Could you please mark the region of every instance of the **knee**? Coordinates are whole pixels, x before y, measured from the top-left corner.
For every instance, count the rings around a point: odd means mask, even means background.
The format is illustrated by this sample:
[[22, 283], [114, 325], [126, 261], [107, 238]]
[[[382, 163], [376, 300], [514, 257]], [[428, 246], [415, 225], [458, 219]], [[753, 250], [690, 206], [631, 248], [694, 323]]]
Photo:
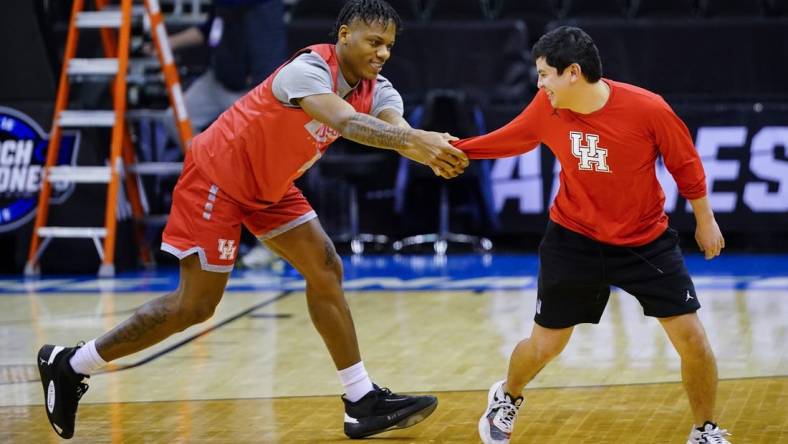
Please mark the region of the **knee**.
[[[534, 335], [530, 340], [531, 346], [536, 360], [544, 364], [548, 363], [559, 355], [563, 350], [568, 341], [569, 337], [562, 331], [558, 332], [552, 332], [546, 335], [538, 334]], [[567, 331], [571, 333], [571, 329]]]
[[191, 326], [205, 321], [212, 317], [215, 311], [216, 304], [209, 302], [216, 299], [209, 297], [191, 297], [187, 298], [180, 296], [173, 303], [174, 312], [181, 331]]
[[536, 360], [544, 364], [548, 363], [558, 356], [563, 351], [563, 344], [549, 341], [541, 341], [533, 344], [533, 348]]
[[349, 313], [349, 307], [345, 298], [342, 287], [341, 266], [333, 267], [323, 269], [321, 272], [312, 274], [305, 278], [307, 281], [307, 303], [310, 314], [314, 323], [318, 324], [330, 314], [340, 312], [345, 313]]
[[703, 330], [692, 330], [679, 335], [676, 346], [678, 353], [684, 358], [707, 359], [705, 358], [713, 357], [713, 353]]
[[200, 304], [196, 305], [192, 305], [181, 309], [183, 318], [191, 325], [197, 324], [205, 321], [211, 318], [215, 311], [215, 306], [207, 304]]
[[341, 286], [343, 279], [343, 273], [344, 273], [342, 261], [339, 255], [334, 251], [333, 254], [333, 259], [330, 261], [326, 261], [325, 267], [325, 271], [333, 282], [338, 285]]
[[343, 277], [343, 268], [341, 260], [337, 254], [333, 252], [333, 260], [328, 260], [306, 273], [304, 277], [308, 286], [318, 289], [323, 293], [329, 292], [334, 293], [341, 292]]

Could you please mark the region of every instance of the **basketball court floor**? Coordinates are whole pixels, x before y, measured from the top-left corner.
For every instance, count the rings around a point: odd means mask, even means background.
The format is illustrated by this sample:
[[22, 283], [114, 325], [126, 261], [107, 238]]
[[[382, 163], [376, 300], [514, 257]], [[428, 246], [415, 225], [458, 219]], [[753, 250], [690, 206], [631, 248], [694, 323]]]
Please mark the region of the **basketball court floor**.
[[[212, 320], [189, 329], [148, 350], [113, 363], [106, 373], [94, 375], [80, 407], [74, 443], [307, 443], [344, 441], [339, 383], [329, 356], [308, 317], [301, 278], [287, 267], [281, 273], [236, 271]], [[509, 353], [530, 331], [535, 307], [537, 262], [535, 256], [467, 256], [439, 259], [429, 256], [375, 256], [345, 259], [346, 293], [355, 318], [364, 362], [374, 381], [397, 392], [437, 394], [440, 406], [432, 416], [416, 427], [378, 435], [377, 441], [391, 443], [479, 443], [475, 429], [491, 383], [504, 377]], [[513, 443], [684, 443], [693, 420], [680, 381], [679, 361], [656, 320], [644, 317], [636, 299], [615, 289], [600, 325], [579, 325], [564, 353], [539, 374], [526, 392], [526, 403], [518, 421]], [[700, 312], [718, 360], [720, 379], [718, 406], [720, 424], [732, 433], [732, 443], [788, 443], [788, 256], [723, 256], [708, 263], [698, 256], [687, 257], [703, 307]], [[151, 273], [134, 273], [103, 280], [90, 276], [49, 277], [29, 282], [17, 277], [0, 278], [0, 443], [44, 443], [60, 441], [46, 420], [34, 356], [43, 343], [71, 344], [91, 339], [129, 316], [139, 304], [177, 287], [176, 269]]]

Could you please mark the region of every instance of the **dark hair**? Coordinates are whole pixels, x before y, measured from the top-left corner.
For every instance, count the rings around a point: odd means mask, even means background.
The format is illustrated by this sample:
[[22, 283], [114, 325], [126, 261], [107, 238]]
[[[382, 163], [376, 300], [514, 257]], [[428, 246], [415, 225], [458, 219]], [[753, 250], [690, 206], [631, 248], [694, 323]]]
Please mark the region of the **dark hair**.
[[561, 26], [543, 35], [532, 48], [532, 56], [534, 60], [544, 57], [548, 65], [557, 69], [559, 75], [570, 65], [576, 63], [580, 66], [583, 74], [588, 82], [593, 83], [599, 80], [602, 76], [602, 65], [598, 50], [590, 36], [580, 28], [568, 26]]
[[339, 29], [342, 25], [349, 25], [356, 19], [360, 19], [369, 24], [376, 22], [380, 22], [386, 24], [391, 21], [394, 23], [398, 34], [401, 30], [401, 20], [398, 14], [391, 5], [384, 0], [348, 0], [343, 6], [338, 15], [332, 34], [335, 38], [338, 35]]

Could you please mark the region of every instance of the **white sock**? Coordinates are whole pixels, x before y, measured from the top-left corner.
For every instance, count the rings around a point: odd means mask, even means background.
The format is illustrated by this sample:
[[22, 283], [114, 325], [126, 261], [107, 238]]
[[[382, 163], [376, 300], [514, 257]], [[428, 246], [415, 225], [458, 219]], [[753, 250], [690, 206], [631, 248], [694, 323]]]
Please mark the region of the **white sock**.
[[352, 366], [338, 371], [339, 378], [344, 387], [345, 391], [344, 397], [351, 402], [356, 402], [373, 389], [372, 383], [362, 361], [361, 361]]
[[95, 346], [95, 340], [91, 340], [83, 346], [79, 348], [69, 361], [72, 368], [76, 373], [84, 375], [90, 375], [102, 367], [107, 364], [98, 353]]

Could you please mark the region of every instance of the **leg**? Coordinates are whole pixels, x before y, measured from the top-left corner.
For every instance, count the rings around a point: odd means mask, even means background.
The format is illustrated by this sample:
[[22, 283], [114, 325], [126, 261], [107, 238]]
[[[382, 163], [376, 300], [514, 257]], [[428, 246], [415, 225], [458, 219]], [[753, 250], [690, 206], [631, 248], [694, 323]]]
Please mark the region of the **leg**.
[[180, 286], [173, 292], [148, 302], [142, 306], [129, 318], [96, 340], [96, 350], [103, 359], [108, 362], [147, 348], [192, 325], [205, 321], [211, 317], [222, 296], [229, 274], [205, 271], [201, 269], [198, 256], [193, 254], [180, 261]]
[[412, 396], [397, 394], [373, 385], [361, 361], [359, 349], [352, 317], [342, 289], [343, 268], [332, 243], [324, 231], [311, 207], [298, 189], [294, 185], [277, 204], [258, 211], [244, 219], [244, 224], [273, 251], [294, 266], [306, 280], [306, 295], [309, 312], [314, 325], [322, 337], [337, 369], [339, 378], [345, 389], [342, 399], [345, 409], [344, 433], [351, 438], [361, 438], [397, 428], [411, 427], [429, 416], [437, 406], [437, 399], [432, 396]]
[[717, 384], [717, 369], [715, 357], [709, 343], [704, 329], [696, 313], [681, 315], [659, 319], [669, 338], [681, 359], [682, 382], [687, 393], [694, 418], [695, 424], [702, 425], [707, 421], [713, 422]]
[[361, 438], [389, 430], [410, 427], [420, 422], [432, 413], [438, 404], [434, 396], [411, 396], [396, 394], [372, 385], [361, 361], [353, 320], [342, 290], [342, 265], [333, 245], [316, 218], [265, 241], [270, 249], [293, 265], [304, 277], [307, 283], [306, 295], [310, 315], [315, 326], [325, 342], [347, 392], [342, 398], [345, 408], [344, 432], [350, 438]]
[[530, 337], [518, 343], [511, 355], [507, 379], [503, 390], [519, 398], [525, 385], [533, 379], [546, 364], [560, 354], [570, 339], [574, 326], [580, 323], [599, 323], [609, 296], [609, 287], [604, 280], [600, 262], [600, 248], [598, 243], [550, 221], [539, 248], [539, 271], [535, 323]]
[[657, 318], [660, 322], [681, 359], [682, 380], [686, 391], [696, 424], [702, 426], [707, 421], [712, 421], [715, 404], [717, 380], [716, 362], [704, 329], [696, 313], [700, 306], [693, 282], [686, 268], [679, 245], [679, 238], [676, 231], [668, 228], [662, 235], [650, 243], [639, 247], [623, 248], [608, 256], [608, 268], [615, 284], [636, 297], [642, 305], [646, 315]]
[[[202, 271], [197, 255], [191, 255], [181, 259], [181, 277], [178, 289], [172, 293], [144, 304], [132, 316], [110, 331], [82, 347], [64, 347], [47, 344], [40, 349], [38, 355], [38, 367], [45, 397], [47, 418], [57, 434], [66, 439], [73, 437], [76, 414], [79, 401], [88, 388], [83, 378], [104, 363], [144, 349], [191, 325], [208, 319], [221, 298], [228, 274]], [[79, 365], [74, 365], [75, 358]]]
[[518, 343], [510, 358], [507, 377], [504, 381], [495, 382], [488, 391], [487, 408], [479, 419], [478, 432], [484, 444], [504, 444], [509, 442], [519, 411], [524, 401], [522, 394], [524, 388], [541, 370], [549, 362], [561, 353], [570, 339], [575, 325], [582, 323], [598, 323], [609, 297], [609, 286], [604, 278], [600, 243], [571, 231], [551, 221], [548, 225], [539, 249], [539, 272], [537, 298], [533, 329], [530, 337]]
[[520, 342], [511, 355], [507, 379], [494, 383], [488, 392], [488, 403], [487, 408], [480, 418], [478, 425], [479, 436], [484, 444], [508, 444], [510, 439], [517, 416], [524, 400], [521, 394], [525, 386], [545, 365], [562, 351], [572, 334], [573, 327], [555, 328], [547, 328], [536, 323], [532, 331], [531, 337]]
[[361, 361], [353, 320], [342, 290], [342, 278], [343, 272], [341, 260], [337, 255], [332, 242], [325, 233], [317, 219], [313, 219], [301, 225], [266, 241], [267, 246], [297, 269], [305, 279], [307, 284], [306, 293], [309, 312], [314, 325], [322, 337], [337, 369], [345, 369]]
[[573, 327], [553, 329], [534, 324], [530, 338], [525, 339], [518, 343], [511, 355], [506, 383], [504, 385], [504, 391], [516, 397], [520, 396], [526, 384], [536, 376], [546, 364], [559, 355], [568, 342], [573, 331]]
[[183, 171], [173, 193], [173, 201], [168, 222], [162, 236], [162, 249], [180, 258], [180, 282], [177, 290], [143, 305], [128, 319], [104, 335], [79, 347], [65, 347], [46, 344], [39, 350], [37, 361], [46, 403], [47, 417], [56, 433], [65, 439], [73, 436], [78, 402], [89, 386], [83, 380], [108, 362], [144, 349], [194, 324], [209, 319], [220, 300], [234, 262], [244, 211], [215, 185], [202, 176], [187, 153]]

